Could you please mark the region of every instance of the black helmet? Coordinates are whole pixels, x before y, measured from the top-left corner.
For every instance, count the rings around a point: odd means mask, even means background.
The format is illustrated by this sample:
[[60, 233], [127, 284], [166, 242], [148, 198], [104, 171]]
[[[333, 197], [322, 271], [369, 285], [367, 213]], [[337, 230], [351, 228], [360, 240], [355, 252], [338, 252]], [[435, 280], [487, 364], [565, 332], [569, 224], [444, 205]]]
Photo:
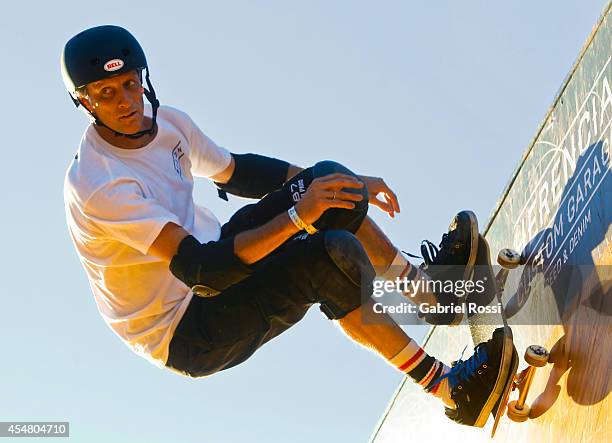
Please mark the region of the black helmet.
[[[89, 83], [134, 70], [140, 72], [146, 68], [146, 80], [149, 90], [145, 89], [145, 95], [151, 103], [153, 112], [153, 123], [150, 129], [133, 134], [125, 134], [112, 130], [118, 135], [122, 135], [132, 138], [136, 138], [148, 133], [152, 133], [154, 129], [159, 102], [156, 97], [154, 90], [149, 80], [149, 71], [144, 51], [133, 35], [123, 28], [112, 25], [104, 25], [85, 30], [73, 37], [66, 43], [61, 59], [62, 76], [66, 87], [74, 103], [77, 107], [81, 105], [77, 93], [77, 89]], [[107, 126], [86, 110], [98, 125]]]

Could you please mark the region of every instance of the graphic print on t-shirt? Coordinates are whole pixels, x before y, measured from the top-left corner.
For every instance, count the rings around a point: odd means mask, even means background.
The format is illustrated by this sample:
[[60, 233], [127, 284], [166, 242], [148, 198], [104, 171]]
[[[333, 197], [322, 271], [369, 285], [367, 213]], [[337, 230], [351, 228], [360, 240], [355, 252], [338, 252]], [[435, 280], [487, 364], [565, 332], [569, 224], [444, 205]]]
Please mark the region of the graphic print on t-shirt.
[[183, 180], [183, 176], [181, 168], [180, 159], [184, 156], [184, 152], [180, 146], [181, 141], [179, 140], [177, 144], [172, 150], [172, 156], [174, 167], [177, 173], [181, 180]]

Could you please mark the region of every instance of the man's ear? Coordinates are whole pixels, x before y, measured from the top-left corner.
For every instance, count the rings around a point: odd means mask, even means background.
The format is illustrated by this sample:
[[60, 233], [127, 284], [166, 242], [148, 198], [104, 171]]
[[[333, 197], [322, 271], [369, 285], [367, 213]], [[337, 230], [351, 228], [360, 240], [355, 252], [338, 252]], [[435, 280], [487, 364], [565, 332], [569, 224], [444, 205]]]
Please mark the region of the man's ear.
[[81, 105], [86, 108], [89, 112], [93, 114], [93, 107], [90, 102], [88, 97], [89, 96], [84, 94], [80, 91], [77, 91], [76, 95]]
[[78, 97], [78, 99], [82, 106], [84, 106], [89, 112], [93, 114], [93, 108], [87, 97], [85, 97], [79, 94]]

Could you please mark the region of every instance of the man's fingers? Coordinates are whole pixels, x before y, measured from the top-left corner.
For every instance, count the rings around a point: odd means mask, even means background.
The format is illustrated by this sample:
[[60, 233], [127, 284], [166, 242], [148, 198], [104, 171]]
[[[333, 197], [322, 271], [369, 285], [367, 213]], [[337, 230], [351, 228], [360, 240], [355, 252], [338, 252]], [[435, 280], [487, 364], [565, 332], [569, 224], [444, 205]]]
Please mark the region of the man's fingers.
[[337, 208], [354, 209], [355, 207], [355, 203], [343, 200], [333, 199], [329, 198], [324, 200], [324, 203], [326, 207], [326, 209], [333, 208]]
[[398, 199], [395, 193], [389, 189], [389, 191], [385, 194], [387, 194], [387, 198], [391, 203], [395, 212], [400, 212], [400, 208]]
[[[370, 199], [370, 203], [375, 206], [388, 213], [391, 218], [394, 218], [396, 212], [400, 212], [396, 208], [396, 201], [395, 203], [390, 195], [386, 192], [382, 192], [375, 196], [374, 198]], [[378, 197], [382, 197], [382, 199]]]
[[343, 179], [353, 181], [359, 181], [357, 178], [347, 174], [339, 173], [332, 173], [315, 179], [316, 181], [323, 182], [332, 181], [338, 179]]
[[353, 201], [359, 201], [363, 200], [363, 196], [359, 194], [352, 193], [339, 191], [326, 191], [324, 194], [325, 198], [334, 200], [333, 199]]
[[355, 188], [360, 188], [364, 186], [363, 182], [354, 177], [338, 173], [334, 173], [336, 174], [331, 174], [322, 178], [317, 179], [319, 184], [325, 189], [331, 189], [338, 190], [344, 187]]
[[383, 201], [377, 198], [370, 200], [370, 203], [386, 212], [393, 211], [393, 208], [391, 204], [385, 201]]
[[332, 181], [324, 183], [324, 190], [339, 191], [344, 188], [359, 189], [365, 185], [361, 182], [355, 181], [350, 181], [337, 179]]
[[[391, 207], [394, 211], [399, 213], [400, 211], [399, 203], [396, 195], [394, 192], [387, 188], [387, 189], [378, 193], [377, 197], [379, 196], [383, 197], [383, 201]], [[377, 200], [382, 201], [378, 198], [375, 199]]]

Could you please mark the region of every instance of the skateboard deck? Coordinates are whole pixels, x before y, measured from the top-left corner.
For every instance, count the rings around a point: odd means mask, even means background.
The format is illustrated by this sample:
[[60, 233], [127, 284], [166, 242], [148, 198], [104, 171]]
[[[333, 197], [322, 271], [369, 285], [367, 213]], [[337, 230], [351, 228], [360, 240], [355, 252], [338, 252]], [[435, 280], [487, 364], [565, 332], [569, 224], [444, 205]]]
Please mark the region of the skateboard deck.
[[511, 392], [516, 379], [516, 374], [518, 366], [518, 354], [514, 348], [513, 353], [512, 361], [510, 365], [510, 370], [504, 386], [503, 392], [501, 397], [494, 408], [493, 413], [495, 419], [492, 430], [491, 437], [493, 437], [496, 431], [499, 421], [505, 410], [506, 405], [507, 405], [510, 393]]

